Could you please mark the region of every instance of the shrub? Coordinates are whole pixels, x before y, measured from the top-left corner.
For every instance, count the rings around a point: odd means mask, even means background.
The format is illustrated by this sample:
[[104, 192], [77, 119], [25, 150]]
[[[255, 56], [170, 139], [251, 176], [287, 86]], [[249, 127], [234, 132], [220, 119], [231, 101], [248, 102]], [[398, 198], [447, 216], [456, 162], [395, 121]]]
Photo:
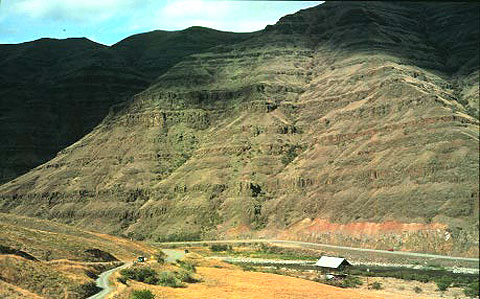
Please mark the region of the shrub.
[[371, 285], [372, 289], [377, 290], [383, 289], [382, 288], [382, 286], [380, 282], [373, 282]]
[[342, 280], [342, 284], [341, 287], [350, 287], [354, 288], [358, 286], [363, 284], [363, 283], [358, 277], [354, 276], [348, 276], [346, 279]]
[[465, 288], [464, 289], [464, 294], [469, 297], [473, 297], [472, 298], [478, 297], [479, 291], [479, 281], [475, 281], [471, 283]]
[[336, 286], [344, 288], [355, 288], [358, 286], [363, 284], [363, 283], [358, 277], [352, 276], [348, 276], [347, 278], [340, 280], [326, 280], [325, 283]]
[[196, 268], [195, 265], [189, 262], [177, 260], [177, 262], [181, 268], [182, 268], [188, 271], [192, 272], [196, 272]]
[[423, 291], [420, 287], [416, 286], [414, 288], [415, 293], [417, 293], [417, 294], [422, 292]]
[[184, 284], [171, 272], [163, 272], [159, 274], [158, 284], [160, 285], [170, 287], [184, 287]]
[[209, 247], [211, 251], [216, 252], [231, 250], [232, 249], [231, 245], [225, 244], [213, 244]]
[[297, 147], [299, 146], [294, 145], [290, 145], [287, 151], [284, 156], [282, 156], [281, 160], [284, 165], [287, 165], [294, 160], [297, 156]]
[[436, 283], [439, 290], [443, 292], [444, 290], [445, 292], [452, 283], [452, 279], [451, 278], [446, 276], [442, 276], [442, 277], [436, 279], [435, 282]]
[[140, 281], [141, 282], [147, 282], [147, 280], [151, 280], [152, 278], [156, 277], [157, 273], [156, 271], [150, 268], [141, 268], [136, 271], [136, 280]]
[[78, 286], [76, 291], [86, 297], [92, 296], [102, 290], [100, 289], [102, 288], [97, 287], [95, 282], [89, 282]]
[[146, 267], [147, 268], [134, 268], [124, 269], [120, 271], [120, 273], [125, 281], [128, 279], [130, 279], [151, 284], [157, 284], [158, 280], [156, 271], [150, 268]]
[[122, 269], [120, 272], [121, 275], [127, 279], [130, 279], [135, 280], [136, 278], [136, 277], [134, 269], [129, 268], [127, 269]]
[[158, 263], [163, 264], [165, 263], [166, 255], [163, 251], [159, 251], [155, 254], [155, 258]]
[[145, 276], [144, 282], [148, 284], [152, 284], [154, 285], [158, 283], [158, 278], [155, 276], [147, 276], [146, 278]]
[[155, 295], [149, 290], [134, 290], [131, 295], [131, 298], [134, 299], [151, 299], [155, 298]]
[[240, 264], [239, 266], [241, 267], [243, 271], [256, 271], [256, 268], [253, 266], [246, 264]]
[[123, 276], [121, 276], [117, 278], [117, 281], [121, 283], [126, 285], [127, 283], [127, 277]]
[[193, 277], [193, 273], [189, 271], [183, 270], [176, 273], [176, 277], [182, 282], [189, 283], [195, 283], [199, 281], [199, 280]]

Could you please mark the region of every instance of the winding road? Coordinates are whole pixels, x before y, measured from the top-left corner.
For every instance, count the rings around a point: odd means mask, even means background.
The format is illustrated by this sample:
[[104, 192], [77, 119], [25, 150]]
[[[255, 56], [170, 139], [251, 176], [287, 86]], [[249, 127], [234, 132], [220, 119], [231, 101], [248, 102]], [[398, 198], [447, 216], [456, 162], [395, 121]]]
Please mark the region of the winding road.
[[[325, 244], [297, 241], [261, 239], [249, 239], [247, 240], [220, 240], [200, 241], [164, 242], [160, 243], [156, 242], [155, 244], [160, 245], [168, 245], [204, 244], [227, 243], [268, 243], [287, 244], [305, 246], [309, 246], [357, 251], [374, 253], [378, 253], [394, 255], [441, 259], [475, 262], [478, 263], [480, 259], [476, 258], [458, 257], [421, 253], [398, 251], [392, 251], [372, 249], [361, 248], [341, 246]], [[109, 279], [112, 274], [124, 268], [131, 266], [134, 263], [130, 262], [118, 267], [101, 273], [96, 282], [97, 286], [103, 289], [102, 291], [88, 298], [89, 299], [103, 299], [114, 290], [114, 287], [109, 284]], [[169, 249], [161, 249], [166, 255], [166, 262], [174, 262], [178, 259], [181, 259], [185, 254], [183, 250]], [[280, 261], [285, 264], [285, 262], [294, 264], [301, 263], [301, 264], [308, 263], [308, 261]], [[213, 258], [233, 261], [237, 258], [229, 257], [210, 257]], [[252, 263], [259, 262], [265, 262], [265, 260], [256, 259], [252, 259], [248, 261]], [[268, 262], [272, 262], [270, 259]]]
[[96, 281], [96, 286], [103, 289], [103, 290], [96, 294], [87, 298], [88, 299], [101, 299], [105, 298], [108, 294], [114, 290], [114, 287], [110, 285], [109, 280], [110, 276], [114, 273], [124, 268], [131, 266], [134, 263], [130, 262], [122, 265], [118, 267], [111, 269], [100, 274]]
[[[96, 281], [96, 286], [103, 289], [103, 290], [96, 294], [87, 298], [88, 299], [103, 299], [115, 289], [114, 286], [110, 285], [109, 280], [110, 276], [114, 273], [122, 269], [132, 266], [134, 262], [128, 262], [118, 267], [111, 269], [100, 274]], [[182, 259], [185, 254], [183, 250], [167, 249], [162, 250], [166, 255], [166, 262], [174, 262], [178, 259]]]

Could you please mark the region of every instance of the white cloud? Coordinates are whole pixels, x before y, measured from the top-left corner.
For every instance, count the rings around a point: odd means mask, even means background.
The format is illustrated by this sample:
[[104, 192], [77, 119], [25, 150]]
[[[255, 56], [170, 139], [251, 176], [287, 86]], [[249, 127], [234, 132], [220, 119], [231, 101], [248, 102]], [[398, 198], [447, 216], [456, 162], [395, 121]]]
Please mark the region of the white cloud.
[[209, 18], [217, 18], [230, 12], [232, 6], [228, 3], [224, 1], [214, 1], [192, 0], [180, 0], [178, 1], [169, 1], [166, 6], [162, 8], [160, 12], [164, 17], [175, 18], [193, 18], [198, 17]]
[[47, 0], [18, 0], [12, 3], [11, 12], [27, 16], [32, 18], [43, 19], [71, 20], [78, 21], [100, 21], [110, 17], [121, 10], [127, 10], [135, 7], [136, 1], [134, 0]]
[[193, 26], [203, 26], [219, 30], [241, 32], [249, 32], [263, 29], [267, 25], [273, 23], [268, 17], [258, 16], [260, 12], [256, 12], [257, 16], [252, 15], [252, 11], [249, 11], [249, 8], [265, 6], [265, 4], [260, 1], [256, 3], [255, 2], [249, 3], [238, 1], [223, 1], [201, 0], [171, 0], [163, 7], [156, 10], [154, 17], [150, 19], [150, 26], [157, 28], [171, 30], [178, 30], [187, 28]]

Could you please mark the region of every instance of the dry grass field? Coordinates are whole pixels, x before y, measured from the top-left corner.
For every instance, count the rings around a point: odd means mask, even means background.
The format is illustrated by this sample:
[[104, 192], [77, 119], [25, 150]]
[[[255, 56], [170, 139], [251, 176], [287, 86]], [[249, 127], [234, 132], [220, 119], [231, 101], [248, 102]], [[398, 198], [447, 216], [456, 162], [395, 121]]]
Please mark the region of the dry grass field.
[[171, 298], [200, 299], [221, 298], [240, 299], [247, 298], [256, 299], [279, 298], [285, 299], [290, 298], [334, 298], [343, 299], [356, 298], [360, 299], [379, 298], [385, 298], [377, 295], [372, 295], [367, 292], [347, 289], [343, 289], [314, 282], [302, 279], [266, 273], [252, 272], [247, 272], [226, 264], [222, 269], [217, 263], [216, 267], [198, 267], [198, 273], [202, 278], [201, 282], [194, 284], [189, 284], [184, 288], [175, 288], [159, 286], [154, 286], [134, 281], [128, 282], [128, 288], [115, 281], [119, 288], [119, 292], [111, 296], [111, 298], [128, 298], [132, 290], [149, 289], [156, 295], [156, 298]]

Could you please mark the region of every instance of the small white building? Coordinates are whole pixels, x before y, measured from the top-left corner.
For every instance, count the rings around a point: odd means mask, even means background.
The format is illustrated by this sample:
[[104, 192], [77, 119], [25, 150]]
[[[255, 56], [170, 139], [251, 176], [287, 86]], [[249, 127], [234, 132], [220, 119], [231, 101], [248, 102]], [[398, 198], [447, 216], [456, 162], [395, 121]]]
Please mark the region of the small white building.
[[352, 266], [352, 264], [344, 258], [335, 257], [323, 256], [315, 263], [315, 266], [322, 268], [333, 270], [340, 270], [340, 271], [346, 268], [347, 267]]

